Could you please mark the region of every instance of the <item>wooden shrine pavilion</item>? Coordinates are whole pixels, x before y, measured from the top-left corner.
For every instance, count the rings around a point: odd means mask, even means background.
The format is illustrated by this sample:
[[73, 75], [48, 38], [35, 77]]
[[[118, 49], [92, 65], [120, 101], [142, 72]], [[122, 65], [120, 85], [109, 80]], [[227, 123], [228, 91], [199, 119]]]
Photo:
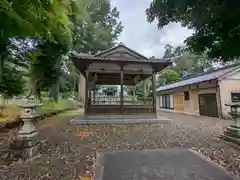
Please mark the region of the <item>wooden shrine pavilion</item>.
[[[154, 58], [148, 58], [134, 51], [120, 43], [118, 46], [111, 48], [99, 53], [94, 56], [83, 54], [73, 53], [72, 56], [73, 62], [76, 67], [79, 71], [86, 79], [85, 96], [85, 115], [105, 115], [110, 114], [115, 115], [131, 115], [143, 113], [152, 114], [156, 114], [156, 72], [160, 71], [172, 63], [168, 61]], [[151, 77], [152, 81], [152, 90], [151, 97], [144, 101], [138, 100], [135, 101], [124, 96], [124, 86], [130, 87], [129, 86], [133, 87], [142, 80]], [[114, 101], [106, 99], [102, 100], [103, 98], [94, 96], [99, 93], [93, 92], [98, 89], [95, 87], [102, 85], [118, 85], [120, 89], [119, 97], [115, 97]]]

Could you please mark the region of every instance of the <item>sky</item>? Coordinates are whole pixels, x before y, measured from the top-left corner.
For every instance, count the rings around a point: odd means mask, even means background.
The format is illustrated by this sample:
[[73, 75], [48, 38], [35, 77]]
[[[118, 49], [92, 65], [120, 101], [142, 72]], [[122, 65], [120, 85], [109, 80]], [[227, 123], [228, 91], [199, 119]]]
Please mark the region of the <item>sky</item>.
[[124, 27], [118, 41], [123, 43], [130, 48], [148, 57], [154, 56], [158, 58], [162, 57], [164, 53], [164, 49], [165, 45], [169, 44], [173, 46], [177, 46], [183, 43], [185, 39], [191, 35], [194, 31], [181, 27], [181, 24], [172, 23], [160, 30], [157, 27], [157, 23], [155, 22], [151, 24], [147, 22], [145, 11], [149, 6], [151, 0], [111, 0], [112, 6], [116, 6], [120, 13], [120, 21], [122, 21]]

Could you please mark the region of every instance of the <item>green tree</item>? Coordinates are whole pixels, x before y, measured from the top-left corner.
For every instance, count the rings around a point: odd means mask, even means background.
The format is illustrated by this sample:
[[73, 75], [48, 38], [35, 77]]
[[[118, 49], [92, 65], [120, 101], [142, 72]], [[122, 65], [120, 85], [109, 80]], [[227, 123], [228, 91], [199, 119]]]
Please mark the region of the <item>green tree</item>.
[[169, 68], [168, 68], [164, 70], [158, 74], [158, 78], [157, 81], [158, 85], [170, 84], [171, 83], [179, 81], [181, 79], [180, 75], [176, 70]]
[[90, 4], [87, 9], [89, 14], [88, 21], [86, 21], [82, 24], [75, 23], [74, 31], [73, 49], [78, 52], [93, 54], [95, 54], [100, 51], [105, 50], [113, 46], [115, 41], [119, 36], [122, 31], [123, 27], [121, 22], [119, 22], [119, 12], [116, 7], [111, 8], [110, 0], [102, 1], [100, 7], [97, 3]]
[[[0, 29], [0, 77], [4, 64], [8, 64], [7, 59], [11, 59], [11, 63], [18, 65], [23, 64], [29, 69], [31, 92], [37, 95], [40, 99], [42, 89], [50, 89], [52, 95], [58, 93], [60, 85], [65, 78], [61, 78], [62, 72], [62, 67], [66, 61], [63, 57], [67, 55], [71, 50], [75, 50], [80, 47], [86, 52], [96, 52], [96, 49], [100, 49], [107, 46], [100, 43], [110, 44], [114, 41], [121, 31], [122, 27], [117, 21], [119, 13], [116, 8], [111, 10], [109, 1], [101, 0], [72, 0], [60, 1], [62, 0], [49, 1], [11, 0], [8, 1], [4, 0], [0, 2], [0, 18], [2, 22]], [[94, 11], [96, 17], [100, 17], [102, 22], [98, 23], [98, 19], [92, 22]], [[84, 43], [90, 42], [92, 49]], [[100, 6], [107, 2], [104, 9]], [[14, 46], [14, 48], [8, 48]]]
[[198, 55], [192, 52], [189, 52], [187, 48], [183, 46], [172, 47], [169, 45], [168, 44], [165, 48], [165, 52], [163, 58], [171, 59], [172, 63], [173, 61], [174, 66], [170, 68], [180, 74], [181, 76], [195, 74], [203, 72], [209, 70], [213, 68], [213, 63], [216, 61], [213, 59], [208, 57], [207, 54], [204, 54]]
[[178, 71], [183, 75], [184, 75], [184, 73], [188, 75], [193, 74], [197, 74], [203, 72], [204, 72], [213, 68], [213, 64], [214, 60], [210, 58], [205, 54], [199, 55], [185, 51], [182, 56], [178, 57], [175, 62], [175, 67], [174, 69]]
[[165, 48], [165, 52], [163, 58], [170, 59], [173, 63], [175, 65], [170, 66], [162, 71], [158, 73], [158, 77], [157, 81], [158, 85], [170, 84], [171, 83], [181, 80], [183, 77], [192, 75], [204, 72], [212, 69], [214, 60], [210, 58], [205, 54], [198, 55], [192, 52], [189, 52], [184, 46], [180, 46], [174, 47], [167, 45]]
[[[148, 96], [152, 91], [152, 82], [151, 78], [147, 78], [149, 79], [146, 79], [142, 81], [141, 81], [137, 84], [135, 86], [135, 93], [137, 98], [143, 98], [144, 96], [144, 91], [145, 93], [145, 97], [149, 97]], [[127, 91], [127, 92], [129, 95], [133, 95], [133, 90], [134, 89], [130, 88]]]
[[1, 79], [1, 73], [3, 69], [5, 60], [8, 56], [8, 47], [9, 43], [11, 43], [10, 39], [20, 37], [24, 38], [31, 37], [37, 37], [40, 39], [44, 38], [45, 39], [53, 41], [52, 32], [58, 30], [60, 27], [65, 29], [65, 34], [70, 32], [68, 28], [69, 23], [67, 19], [69, 11], [68, 4], [71, 1], [66, 1], [63, 4], [60, 0], [52, 1], [24, 0], [2, 0], [0, 3], [0, 18], [1, 22], [0, 33], [0, 81]]
[[[106, 0], [102, 1], [100, 6], [97, 4], [90, 4], [87, 9], [88, 13], [85, 13], [88, 15], [86, 19], [83, 23], [74, 23], [75, 25], [73, 29], [73, 50], [82, 53], [91, 54], [95, 54], [100, 51], [105, 50], [113, 46], [115, 41], [121, 33], [123, 28], [122, 24], [119, 20], [119, 12], [116, 7], [111, 8], [110, 0]], [[74, 69], [72, 72], [76, 77], [75, 69]]]
[[[63, 84], [63, 80], [66, 78], [61, 78], [62, 72], [62, 67], [65, 62], [70, 60], [62, 58], [69, 53], [68, 52], [75, 48], [77, 44], [81, 47], [85, 47], [83, 39], [82, 34], [78, 34], [74, 29], [85, 31], [84, 24], [92, 24], [92, 22], [82, 19], [79, 20], [75, 15], [80, 15], [84, 16], [86, 15], [81, 13], [84, 12], [85, 8], [90, 8], [91, 6], [97, 4], [84, 0], [82, 0], [80, 4], [72, 4], [72, 8], [74, 12], [80, 13], [81, 14], [71, 13], [65, 12], [62, 16], [71, 20], [71, 26], [65, 26], [56, 28], [52, 27], [52, 35], [55, 41], [50, 41], [47, 39], [40, 42], [37, 48], [40, 53], [33, 61], [31, 65], [32, 83], [32, 92], [37, 95], [37, 97], [41, 99], [40, 95], [41, 89], [49, 89], [50, 98], [57, 100], [59, 93], [60, 84]], [[97, 28], [94, 33], [93, 31], [90, 36], [94, 36], [97, 32]], [[79, 41], [75, 39], [76, 36], [81, 37]], [[71, 28], [75, 34], [74, 33], [72, 37]], [[69, 73], [74, 73], [73, 71]], [[81, 5], [81, 7], [77, 6]], [[62, 90], [65, 88], [61, 88]]]
[[25, 81], [21, 72], [22, 71], [20, 71], [14, 67], [8, 64], [4, 66], [2, 77], [2, 81], [0, 84], [0, 92], [3, 96], [5, 98], [11, 98], [11, 97], [20, 95], [24, 93]]
[[238, 48], [239, 47], [240, 37], [239, 33], [240, 29], [240, 21], [239, 17], [240, 17], [239, 5], [238, 1], [230, 0], [229, 1], [223, 0], [216, 1], [214, 0], [202, 0], [198, 1], [180, 0], [171, 0], [165, 1], [159, 0], [155, 0], [151, 2], [150, 7], [146, 10], [147, 18], [149, 22], [153, 22], [155, 19], [158, 20], [158, 27], [162, 28], [170, 23], [174, 22], [181, 23], [185, 27], [195, 30], [194, 34], [186, 40], [188, 47], [196, 53], [199, 54], [206, 52], [209, 57], [215, 58], [219, 58], [225, 61], [234, 59], [240, 57], [240, 52]]

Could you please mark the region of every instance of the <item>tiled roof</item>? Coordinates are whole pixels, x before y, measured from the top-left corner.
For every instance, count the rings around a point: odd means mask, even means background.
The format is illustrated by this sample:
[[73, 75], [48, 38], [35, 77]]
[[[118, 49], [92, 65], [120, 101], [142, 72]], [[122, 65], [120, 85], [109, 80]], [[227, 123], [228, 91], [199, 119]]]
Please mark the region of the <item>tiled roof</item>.
[[109, 57], [111, 58], [105, 57], [99, 57], [93, 56], [88, 54], [80, 53], [73, 52], [72, 55], [74, 57], [76, 57], [80, 59], [84, 59], [87, 60], [85, 59], [94, 60], [104, 60], [121, 61], [127, 61], [136, 62], [153, 63], [167, 63], [165, 64], [169, 65], [172, 63], [167, 59], [161, 59], [155, 58], [145, 59], [141, 59], [141, 61], [138, 60], [140, 59], [121, 59], [115, 58]]
[[238, 68], [239, 68], [239, 64], [237, 65], [235, 65], [237, 64], [222, 68], [208, 72], [203, 73], [199, 75], [192, 77], [187, 78], [189, 79], [185, 79], [181, 81], [174, 83], [162, 86], [161, 85], [158, 89], [157, 87], [157, 91], [161, 91], [166, 90], [173, 89], [175, 88], [184, 86], [198, 83], [215, 79], [219, 78], [233, 71]]
[[95, 55], [95, 57], [99, 57], [103, 54], [118, 48], [118, 47], [122, 47], [128, 50], [129, 51], [130, 51], [134, 54], [136, 54], [142, 58], [143, 59], [147, 60], [148, 58], [137, 52], [129, 48], [122, 43], [119, 43], [117, 46], [107, 49]]

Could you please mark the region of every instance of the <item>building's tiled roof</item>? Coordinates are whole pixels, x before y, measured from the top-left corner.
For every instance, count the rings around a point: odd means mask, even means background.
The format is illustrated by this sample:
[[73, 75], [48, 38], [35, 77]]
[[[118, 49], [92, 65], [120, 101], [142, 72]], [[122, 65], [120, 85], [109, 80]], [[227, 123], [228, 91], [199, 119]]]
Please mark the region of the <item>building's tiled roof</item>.
[[110, 60], [115, 62], [120, 61], [125, 61], [136, 62], [153, 63], [166, 63], [167, 65], [171, 65], [171, 61], [170, 63], [169, 60], [165, 59], [152, 58], [148, 59], [140, 59], [142, 60], [136, 59], [121, 59], [115, 58], [109, 57], [111, 58], [105, 57], [98, 57], [87, 54], [81, 53], [72, 52], [72, 56], [76, 57], [80, 59], [83, 59], [88, 60], [86, 59], [93, 60]]
[[95, 57], [101, 57], [101, 55], [108, 52], [118, 48], [118, 47], [122, 47], [126, 49], [134, 54], [136, 54], [142, 58], [143, 59], [147, 60], [148, 58], [137, 52], [129, 48], [122, 43], [121, 43], [116, 46], [105, 50], [95, 55]]
[[226, 67], [211, 71], [199, 74], [199, 75], [182, 80], [178, 82], [162, 86], [158, 87], [157, 90], [158, 91], [162, 91], [184, 86], [198, 83], [215, 79], [219, 78], [233, 71], [238, 68], [239, 68], [239, 64], [234, 64], [236, 65], [233, 65]]

